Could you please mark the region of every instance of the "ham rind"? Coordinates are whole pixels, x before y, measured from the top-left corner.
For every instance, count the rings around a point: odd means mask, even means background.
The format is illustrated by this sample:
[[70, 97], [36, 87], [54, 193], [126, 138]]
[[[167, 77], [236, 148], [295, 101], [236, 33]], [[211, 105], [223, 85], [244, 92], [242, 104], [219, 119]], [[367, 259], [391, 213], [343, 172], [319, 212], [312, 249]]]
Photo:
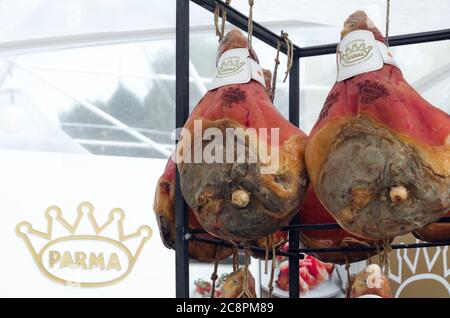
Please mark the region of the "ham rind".
[[[426, 242], [435, 242], [450, 241], [450, 223], [446, 222], [438, 223], [431, 224], [421, 229], [419, 229], [413, 232], [414, 236], [419, 239]], [[450, 217], [450, 212], [444, 216]]]
[[279, 267], [279, 273], [277, 278], [275, 282], [278, 287], [279, 288], [285, 291], [288, 291], [289, 289], [289, 265], [288, 261], [285, 261], [281, 263]]
[[354, 278], [351, 284], [350, 298], [358, 298], [365, 295], [374, 295], [378, 296], [382, 298], [392, 298], [392, 293], [390, 289], [389, 280], [386, 276], [381, 270], [379, 266], [375, 264], [371, 264], [366, 267], [360, 272]]
[[[358, 237], [347, 232], [342, 227], [336, 229], [302, 230], [300, 233], [300, 239], [303, 245], [308, 248], [329, 248], [352, 247], [362, 247], [378, 245], [381, 246], [384, 240], [375, 240]], [[304, 203], [299, 214], [300, 223], [305, 225], [326, 224], [335, 223], [335, 220], [332, 216], [324, 207], [317, 198], [311, 185], [308, 189]], [[352, 253], [338, 252], [323, 252], [313, 253], [316, 257], [322, 261], [337, 264], [342, 264], [363, 261], [376, 254], [376, 250], [372, 251], [353, 251]]]
[[256, 298], [255, 280], [250, 271], [247, 271], [247, 291], [245, 294], [244, 292], [245, 268], [242, 268], [229, 274], [226, 278], [222, 288], [222, 293], [219, 298]]
[[[163, 174], [158, 180], [153, 207], [157, 220], [160, 232], [161, 238], [165, 246], [170, 249], [175, 249], [175, 239], [176, 235], [175, 230], [175, 184], [176, 164], [170, 159], [169, 159]], [[211, 262], [223, 260], [232, 255], [233, 249], [195, 241], [189, 241], [189, 256], [194, 259], [205, 262]], [[201, 228], [193, 212], [189, 208], [189, 228]], [[214, 239], [210, 234], [200, 234], [199, 237], [205, 238]]]
[[[277, 110], [272, 103], [265, 87], [254, 79], [247, 83], [226, 85], [207, 92], [191, 114], [184, 128], [191, 133], [180, 140], [178, 168], [180, 172], [181, 189], [186, 202], [192, 209], [203, 228], [213, 235], [223, 239], [235, 241], [246, 241], [260, 239], [280, 229], [288, 223], [300, 207], [308, 184], [304, 162], [304, 151], [306, 144], [306, 135], [286, 120]], [[187, 157], [189, 152], [184, 150], [194, 148], [186, 146], [196, 144], [194, 137], [195, 120], [201, 121], [202, 133], [208, 128], [218, 128], [223, 134], [223, 144], [228, 154], [232, 149], [226, 149], [226, 128], [254, 128], [257, 134], [255, 138], [247, 138], [244, 145], [246, 154], [255, 153], [262, 149], [268, 148], [267, 153], [278, 151], [280, 155], [278, 169], [272, 173], [261, 173], [261, 168], [268, 166], [259, 156], [256, 162], [249, 162], [247, 154], [245, 162], [229, 163], [225, 161], [221, 163], [207, 163], [202, 157], [200, 162], [188, 162]], [[232, 30], [224, 38], [219, 46], [218, 56], [228, 50], [236, 48], [247, 48], [247, 39], [237, 30]], [[271, 128], [279, 129], [278, 145], [271, 146], [272, 136]], [[203, 151], [209, 142], [196, 139]], [[267, 129], [267, 139], [260, 135], [260, 128]], [[252, 148], [250, 139], [258, 141], [258, 149]], [[257, 61], [256, 56], [253, 51], [250, 56]], [[193, 150], [189, 157], [194, 158]]]
[[[369, 238], [390, 238], [411, 232], [437, 220], [446, 213], [450, 205], [450, 119], [449, 115], [433, 106], [421, 97], [405, 80], [401, 72], [396, 66], [385, 64], [382, 69], [357, 75], [341, 82], [336, 82], [326, 100], [318, 121], [312, 130], [305, 157], [309, 177], [319, 200], [345, 230], [357, 236]], [[354, 30], [367, 30], [373, 32], [377, 40], [384, 41], [383, 37], [364, 12], [358, 10], [345, 22], [342, 37]]]

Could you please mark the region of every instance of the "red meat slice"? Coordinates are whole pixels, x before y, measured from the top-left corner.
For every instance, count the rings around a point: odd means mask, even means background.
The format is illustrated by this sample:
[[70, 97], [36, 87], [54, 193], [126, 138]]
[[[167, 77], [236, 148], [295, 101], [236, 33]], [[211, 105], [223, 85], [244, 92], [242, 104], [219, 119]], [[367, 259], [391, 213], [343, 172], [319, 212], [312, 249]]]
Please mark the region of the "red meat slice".
[[315, 277], [319, 283], [327, 280], [331, 277], [324, 263], [312, 256], [308, 255], [305, 257], [312, 262], [310, 266], [308, 266], [308, 269], [311, 274], [311, 275]]

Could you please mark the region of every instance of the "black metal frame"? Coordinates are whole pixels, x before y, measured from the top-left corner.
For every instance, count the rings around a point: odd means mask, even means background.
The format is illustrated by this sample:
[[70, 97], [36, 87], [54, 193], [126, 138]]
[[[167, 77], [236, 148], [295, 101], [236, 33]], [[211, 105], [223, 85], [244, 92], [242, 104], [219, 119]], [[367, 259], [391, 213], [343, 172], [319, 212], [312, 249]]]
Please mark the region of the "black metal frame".
[[[217, 4], [227, 9], [227, 21], [241, 29], [247, 31], [248, 18], [243, 14], [219, 0], [177, 0], [176, 7], [176, 127], [182, 127], [187, 119], [189, 114], [189, 3], [193, 2], [213, 13]], [[204, 233], [203, 229], [188, 229], [188, 216], [186, 204], [181, 194], [179, 183], [179, 176], [177, 171], [176, 184], [176, 204], [175, 208], [176, 230], [176, 298], [189, 298], [189, 261], [188, 248], [189, 240], [199, 241], [212, 244], [225, 245], [230, 245], [223, 241], [196, 237], [195, 234]], [[305, 248], [299, 248], [299, 231], [304, 230], [320, 229], [324, 230], [338, 228], [338, 224], [325, 224], [305, 225], [299, 224], [299, 220], [296, 216], [284, 230], [289, 231], [289, 245], [288, 252], [277, 252], [277, 254], [289, 257], [289, 279], [290, 283], [289, 298], [299, 298], [299, 274], [298, 261], [303, 257], [302, 253], [323, 252], [336, 252], [343, 251], [350, 252], [375, 250], [376, 246], [360, 247], [330, 248], [313, 249]], [[300, 48], [294, 44], [294, 56], [293, 65], [289, 75], [289, 121], [299, 128], [300, 112], [300, 83], [299, 79], [300, 71], [300, 58], [336, 53], [337, 43], [332, 44]], [[411, 34], [389, 37], [389, 46], [396, 46], [446, 40], [450, 40], [450, 29], [436, 31]], [[253, 36], [276, 49], [280, 37], [256, 22], [253, 22]], [[435, 242], [433, 243], [400, 244], [392, 245], [392, 249], [415, 248], [450, 245], [450, 242]], [[280, 52], [286, 54], [286, 46], [283, 41]], [[266, 250], [256, 247], [250, 247], [254, 251], [264, 252]], [[440, 222], [450, 222], [450, 217], [440, 219]]]

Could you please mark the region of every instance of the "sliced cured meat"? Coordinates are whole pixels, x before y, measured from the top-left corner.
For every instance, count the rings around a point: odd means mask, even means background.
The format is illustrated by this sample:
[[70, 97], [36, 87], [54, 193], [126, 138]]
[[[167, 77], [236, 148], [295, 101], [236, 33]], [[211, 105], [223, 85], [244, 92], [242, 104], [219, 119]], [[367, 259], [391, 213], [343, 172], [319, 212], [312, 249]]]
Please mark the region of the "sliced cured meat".
[[310, 289], [318, 285], [320, 282], [312, 275], [307, 267], [300, 267], [299, 269], [299, 273], [301, 280], [302, 278], [307, 285], [308, 285], [309, 289]]
[[307, 267], [311, 275], [316, 278], [319, 283], [326, 281], [330, 278], [330, 274], [332, 270], [333, 266], [331, 264], [331, 271], [330, 273], [330, 268], [329, 264], [327, 264], [310, 255], [308, 255], [304, 258], [309, 261], [310, 261], [310, 265], [304, 266]]
[[[175, 183], [176, 165], [170, 158], [163, 174], [159, 179], [157, 184], [153, 208], [156, 216], [162, 240], [165, 246], [170, 249], [175, 249]], [[190, 257], [204, 262], [212, 262], [216, 260], [222, 260], [227, 258], [233, 254], [233, 249], [195, 241], [189, 241], [189, 253]], [[201, 228], [192, 210], [189, 210], [189, 228]], [[214, 237], [208, 234], [199, 234], [200, 237], [213, 239]]]
[[289, 265], [288, 261], [284, 261], [280, 264], [279, 269], [279, 273], [277, 278], [275, 282], [277, 287], [285, 291], [288, 291], [289, 289]]
[[[318, 120], [312, 130], [306, 153], [306, 163], [310, 179], [318, 198], [344, 229], [357, 236], [371, 238], [390, 238], [411, 232], [439, 219], [450, 207], [450, 119], [449, 115], [428, 103], [406, 82], [399, 68], [385, 63], [381, 69], [360, 74], [335, 83], [326, 100]], [[372, 32], [376, 40], [384, 42], [383, 36], [363, 11], [357, 11], [348, 18], [341, 33], [343, 37], [353, 31], [364, 30]], [[356, 46], [341, 54], [356, 53], [351, 50], [369, 50], [374, 48]]]
[[[341, 228], [336, 229], [316, 230], [302, 230], [300, 233], [300, 239], [303, 245], [308, 248], [332, 248], [366, 246], [380, 245], [384, 244], [382, 240], [375, 240], [358, 237], [349, 233]], [[305, 201], [300, 212], [300, 223], [306, 225], [335, 223], [335, 219], [330, 215], [317, 198], [311, 185], [308, 189]], [[365, 260], [376, 254], [376, 251], [363, 251], [359, 252], [355, 251], [350, 253], [338, 252], [328, 252], [314, 253], [314, 255], [322, 261], [337, 264], [344, 264], [348, 261], [350, 263]]]
[[[179, 143], [177, 164], [180, 172], [181, 189], [186, 202], [193, 210], [202, 226], [211, 234], [227, 240], [242, 241], [259, 239], [271, 234], [287, 224], [300, 207], [308, 184], [304, 163], [304, 152], [307, 136], [286, 120], [273, 105], [264, 85], [257, 81], [252, 80], [247, 83], [226, 85], [207, 92], [190, 115]], [[247, 48], [247, 39], [237, 30], [232, 30], [223, 39], [219, 46], [218, 56], [227, 51], [238, 48]], [[212, 154], [213, 140], [215, 145], [220, 144], [226, 151], [214, 151], [214, 155], [222, 158], [223, 164], [215, 160], [211, 163], [202, 158], [196, 163], [194, 148], [189, 145], [197, 145], [203, 154]], [[251, 136], [242, 140], [240, 147], [244, 156], [238, 157], [239, 149], [234, 137], [227, 138], [226, 129], [236, 132], [237, 128]], [[216, 133], [221, 132], [222, 140], [217, 139], [205, 140], [201, 138], [207, 129]], [[278, 154], [265, 161], [261, 153]], [[231, 154], [235, 162], [229, 163], [226, 154]], [[250, 51], [249, 56], [257, 61], [256, 54]], [[194, 133], [196, 123], [201, 127]], [[252, 155], [256, 160], [249, 160]], [[266, 128], [266, 136], [262, 133]]]
[[[310, 255], [305, 255], [305, 258], [299, 261], [299, 288], [302, 293], [306, 292], [317, 286], [321, 283], [326, 281], [330, 278], [330, 274], [332, 273], [334, 268], [333, 264], [324, 263]], [[289, 261], [285, 260], [280, 264], [279, 269], [279, 273], [276, 281], [276, 285], [281, 289], [287, 291], [289, 290]]]

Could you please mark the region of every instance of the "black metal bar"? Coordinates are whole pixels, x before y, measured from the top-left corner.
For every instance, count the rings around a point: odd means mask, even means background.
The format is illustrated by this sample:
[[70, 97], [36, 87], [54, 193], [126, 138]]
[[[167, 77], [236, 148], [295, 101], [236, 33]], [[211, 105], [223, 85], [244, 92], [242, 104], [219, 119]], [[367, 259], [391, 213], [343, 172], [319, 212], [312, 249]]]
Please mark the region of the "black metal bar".
[[[373, 251], [377, 249], [377, 246], [357, 246], [353, 247], [349, 247], [329, 248], [300, 248], [295, 251], [301, 253], [316, 253], [339, 252], [350, 252], [369, 251]], [[440, 242], [428, 242], [405, 244], [394, 244], [390, 246], [393, 249], [401, 249], [420, 248], [424, 248], [442, 246], [446, 246], [450, 245], [450, 241], [442, 241]], [[378, 249], [383, 250], [383, 246], [378, 247]]]
[[[191, 237], [190, 235], [190, 240], [195, 241], [222, 246], [233, 247], [235, 246], [225, 241], [223, 241], [219, 239], [213, 239], [198, 237], [194, 235], [192, 235]], [[282, 256], [291, 257], [301, 258], [298, 253], [293, 253], [281, 251], [277, 248], [276, 255]], [[259, 247], [251, 245], [249, 247], [251, 251], [252, 251], [265, 254], [267, 249]], [[244, 249], [244, 245], [238, 245], [239, 250], [240, 249]], [[272, 257], [272, 252], [270, 248], [269, 251], [269, 257]]]
[[[300, 111], [300, 100], [299, 59], [294, 58], [291, 70], [289, 76], [289, 121], [295, 126], [299, 127]], [[299, 257], [289, 257], [289, 298], [299, 298]], [[299, 231], [291, 229], [289, 232], [289, 247], [288, 251], [291, 252], [299, 247]], [[291, 227], [299, 224], [299, 218], [298, 214], [290, 222]]]
[[[450, 28], [442, 30], [409, 34], [389, 37], [389, 47], [397, 46], [429, 42], [446, 40], [450, 40]], [[336, 52], [337, 43], [332, 43], [334, 44], [330, 44], [300, 48], [296, 51], [295, 55], [298, 57], [308, 57], [324, 55], [329, 54], [335, 54]]]
[[[176, 127], [183, 127], [186, 120], [189, 114], [189, 2], [185, 0], [177, 0], [176, 7]], [[175, 226], [176, 234], [175, 248], [176, 254], [176, 298], [189, 298], [189, 256], [188, 252], [189, 246], [189, 242], [185, 237], [188, 230], [188, 215], [186, 205], [180, 189], [179, 174], [177, 168], [176, 180]]]
[[[218, 4], [227, 9], [227, 20], [228, 22], [245, 31], [247, 31], [248, 27], [248, 17], [222, 1], [216, 0], [190, 0], [193, 2], [211, 12], [214, 12], [217, 3]], [[278, 41], [280, 38], [280, 36], [276, 34], [262, 26], [257, 22], [253, 21], [253, 31], [252, 35], [263, 42], [274, 48], [277, 48]], [[286, 44], [282, 40], [280, 51], [286, 54], [287, 50]], [[301, 48], [294, 45], [294, 53]]]
[[[384, 246], [355, 246], [353, 247], [325, 248], [292, 248], [292, 251], [285, 252], [277, 250], [276, 254], [282, 256], [297, 258], [298, 263], [298, 259], [303, 259], [303, 254], [314, 253], [346, 252], [374, 251], [378, 249], [383, 250]], [[394, 244], [390, 246], [393, 249], [427, 248], [431, 247], [446, 246], [450, 245], [450, 241], [441, 241], [437, 242], [424, 242], [420, 243], [400, 244]], [[190, 238], [190, 240], [202, 242], [217, 245], [222, 246], [233, 247], [230, 243], [217, 239], [212, 239], [197, 237], [193, 234]], [[250, 250], [261, 253], [265, 253], [265, 248], [262, 248], [254, 246], [250, 246]], [[241, 249], [244, 249], [244, 246], [237, 246]], [[269, 251], [269, 255], [272, 256], [271, 251]]]
[[[316, 224], [294, 224], [283, 227], [280, 231], [286, 231], [295, 230], [299, 231], [320, 230], [326, 230], [337, 229], [341, 228], [339, 224], [335, 223], [318, 223]], [[200, 228], [195, 228], [197, 229], [190, 229], [189, 232], [191, 234], [200, 234], [207, 233], [204, 229]], [[435, 222], [433, 223], [450, 223], [450, 217], [442, 217], [442, 218]]]
[[[367, 246], [316, 249], [308, 248], [299, 248], [299, 230], [322, 230], [339, 228], [339, 224], [314, 224], [308, 225], [300, 224], [297, 215], [284, 230], [289, 230], [289, 247], [288, 252], [277, 251], [279, 255], [289, 257], [289, 274], [290, 288], [289, 297], [294, 298], [299, 298], [299, 274], [298, 261], [303, 257], [303, 253], [326, 252], [351, 252], [376, 250], [376, 246]], [[189, 8], [188, 4], [181, 5], [184, 1], [189, 4], [189, 0], [177, 0], [177, 123], [177, 127], [181, 127], [188, 114], [188, 72], [187, 63], [189, 56]], [[187, 240], [193, 240], [217, 245], [232, 246], [228, 243], [220, 240], [206, 239], [194, 236], [188, 237], [186, 206], [179, 190], [179, 182], [177, 173], [176, 231], [177, 235], [176, 247], [177, 251], [177, 297], [188, 297], [189, 270]], [[300, 106], [299, 58], [329, 54], [335, 54], [337, 43], [325, 45], [302, 48], [294, 45], [294, 57], [293, 66], [290, 73], [289, 90], [289, 119], [294, 125], [299, 126], [300, 116]], [[445, 40], [450, 40], [450, 29], [418, 33], [389, 37], [389, 46], [396, 46]], [[243, 30], [247, 30], [248, 24], [248, 17], [219, 0], [190, 0], [213, 13], [217, 3], [227, 9], [227, 21]], [[280, 36], [253, 21], [253, 36], [276, 49]], [[419, 248], [450, 245], [450, 242], [435, 242], [431, 243], [393, 244], [391, 249]], [[252, 246], [251, 250], [265, 253], [265, 249]], [[188, 233], [204, 233], [203, 229], [192, 229]], [[444, 217], [437, 222], [450, 222], [450, 217]], [[281, 51], [286, 54], [286, 45], [282, 42]], [[179, 23], [179, 19], [183, 22], [184, 31]]]

